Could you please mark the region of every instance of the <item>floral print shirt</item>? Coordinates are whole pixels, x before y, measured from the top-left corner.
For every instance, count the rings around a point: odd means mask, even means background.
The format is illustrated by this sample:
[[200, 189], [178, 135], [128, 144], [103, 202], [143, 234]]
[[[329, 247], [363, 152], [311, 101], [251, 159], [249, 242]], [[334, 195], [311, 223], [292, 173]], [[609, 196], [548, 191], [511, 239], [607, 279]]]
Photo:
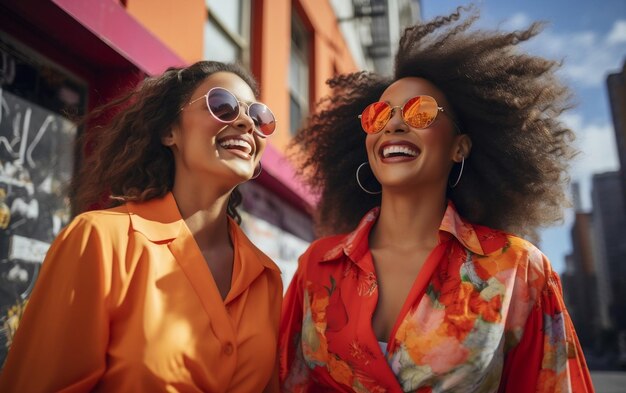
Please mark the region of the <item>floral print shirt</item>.
[[523, 239], [465, 221], [457, 213], [453, 205], [449, 203], [440, 226], [439, 243], [429, 255], [416, 279], [392, 331], [386, 354], [382, 353], [370, 323], [378, 300], [377, 278], [368, 244], [369, 233], [379, 214], [379, 207], [371, 210], [352, 233], [319, 239], [300, 257], [299, 267], [290, 285], [283, 304], [280, 344], [280, 374], [283, 392], [514, 392], [593, 392], [588, 370], [570, 318], [565, 308], [559, 279], [545, 256], [535, 247]]

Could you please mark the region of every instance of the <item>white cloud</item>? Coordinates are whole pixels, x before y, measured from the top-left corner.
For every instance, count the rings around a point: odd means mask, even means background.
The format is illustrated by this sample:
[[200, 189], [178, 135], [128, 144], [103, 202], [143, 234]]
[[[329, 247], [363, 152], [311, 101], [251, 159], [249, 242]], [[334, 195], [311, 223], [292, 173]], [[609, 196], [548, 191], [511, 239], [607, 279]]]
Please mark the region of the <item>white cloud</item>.
[[564, 64], [560, 72], [568, 81], [581, 87], [603, 87], [608, 74], [619, 70], [626, 56], [626, 20], [617, 20], [611, 30], [602, 37], [591, 31], [581, 31], [567, 34], [554, 32], [547, 27], [545, 31], [525, 45], [529, 52], [534, 53], [558, 60], [564, 59]]
[[612, 45], [618, 44], [626, 42], [626, 20], [617, 20], [614, 24], [612, 29], [608, 35], [607, 40], [607, 44]]
[[587, 31], [581, 32], [572, 36], [570, 43], [570, 45], [574, 46], [587, 47], [587, 48], [596, 46], [597, 37], [595, 33], [596, 32]]
[[511, 17], [506, 20], [503, 24], [503, 30], [516, 30], [526, 28], [531, 24], [531, 20], [529, 16], [522, 12], [520, 12], [515, 14]]
[[581, 199], [583, 210], [589, 210], [591, 205], [590, 198], [591, 179], [593, 174], [617, 170], [619, 167], [619, 162], [615, 144], [615, 136], [613, 126], [607, 123], [601, 124], [593, 124], [585, 123], [582, 116], [577, 113], [572, 113], [561, 116], [561, 119], [576, 133], [577, 137], [576, 144], [581, 151], [572, 164], [570, 174], [572, 181], [580, 183]]

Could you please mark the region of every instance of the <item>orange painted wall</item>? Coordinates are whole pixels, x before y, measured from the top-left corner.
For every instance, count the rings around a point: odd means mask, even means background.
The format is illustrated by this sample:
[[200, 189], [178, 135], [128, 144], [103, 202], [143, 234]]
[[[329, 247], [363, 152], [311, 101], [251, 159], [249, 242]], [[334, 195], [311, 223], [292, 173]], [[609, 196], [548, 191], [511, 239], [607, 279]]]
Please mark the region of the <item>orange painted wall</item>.
[[207, 18], [207, 11], [203, 0], [126, 0], [126, 10], [164, 43], [185, 60], [190, 63], [201, 60], [203, 55], [203, 43], [204, 25]]
[[260, 23], [255, 28], [259, 39], [254, 43], [253, 70], [260, 80], [263, 100], [272, 108], [279, 122], [278, 134], [271, 137], [271, 143], [283, 152], [291, 138], [289, 127], [289, 84], [290, 30], [292, 5], [300, 13], [300, 17], [308, 26], [311, 34], [310, 93], [311, 110], [319, 99], [328, 93], [325, 81], [332, 76], [335, 67], [339, 73], [355, 71], [356, 65], [337, 23], [335, 14], [328, 0], [267, 0], [254, 0], [255, 6], [259, 12], [252, 11]]
[[273, 110], [278, 122], [278, 126], [276, 134], [269, 138], [269, 142], [280, 151], [284, 150], [290, 138], [289, 129], [289, 92], [288, 88], [291, 0], [254, 0], [253, 16], [252, 69], [259, 82], [262, 94], [261, 99]]
[[[310, 93], [311, 109], [328, 91], [325, 81], [333, 75], [335, 69], [341, 73], [355, 71], [356, 65], [340, 30], [329, 0], [252, 0], [252, 39], [251, 69], [260, 84], [262, 94], [260, 99], [272, 109], [278, 120], [278, 131], [268, 141], [280, 151], [284, 151], [291, 138], [289, 127], [289, 68], [292, 7], [295, 7], [304, 23], [308, 25], [311, 34]], [[157, 2], [153, 0], [127, 0], [125, 9], [178, 54], [190, 63], [202, 59], [204, 26], [207, 16], [207, 11], [203, 0], [162, 0]]]
[[313, 92], [313, 99], [317, 101], [329, 92], [325, 81], [333, 75], [333, 66], [341, 73], [353, 72], [357, 70], [357, 66], [350, 52], [346, 42], [337, 22], [335, 14], [331, 6], [329, 1], [309, 0], [299, 0], [298, 3], [302, 11], [310, 21], [312, 26], [313, 31], [314, 59], [312, 88]]

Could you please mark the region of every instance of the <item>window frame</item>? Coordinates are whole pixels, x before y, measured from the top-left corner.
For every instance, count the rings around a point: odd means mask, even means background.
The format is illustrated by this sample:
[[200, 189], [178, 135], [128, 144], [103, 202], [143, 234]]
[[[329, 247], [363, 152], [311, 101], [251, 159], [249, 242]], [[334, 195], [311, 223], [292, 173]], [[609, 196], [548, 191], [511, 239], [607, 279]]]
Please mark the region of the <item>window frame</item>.
[[[289, 83], [288, 83], [290, 103], [294, 101], [300, 110], [300, 123], [296, 127], [292, 129], [293, 119], [290, 119], [290, 134], [294, 136], [298, 129], [302, 126], [302, 121], [310, 114], [311, 78], [311, 69], [310, 65], [313, 57], [311, 49], [312, 45], [312, 34], [299, 12], [294, 7], [291, 14], [291, 32], [290, 37], [289, 70], [290, 74], [294, 61], [293, 54], [296, 54], [298, 62], [296, 65], [299, 69], [299, 75], [306, 75], [306, 77], [297, 81], [298, 86], [292, 85], [292, 75], [288, 76]], [[294, 37], [298, 37], [300, 41], [304, 43], [303, 47], [294, 47], [295, 42]]]
[[[205, 1], [207, 16], [206, 24], [212, 24], [226, 39], [235, 49], [239, 56], [235, 59], [229, 60], [241, 64], [250, 70], [251, 64], [251, 33], [252, 29], [251, 10], [252, 7], [251, 0], [240, 0], [239, 24], [241, 31], [237, 32], [228, 28], [223, 18], [220, 17], [213, 6], [209, 5], [208, 1]], [[211, 60], [204, 52], [203, 57]], [[205, 33], [204, 39], [208, 38]]]

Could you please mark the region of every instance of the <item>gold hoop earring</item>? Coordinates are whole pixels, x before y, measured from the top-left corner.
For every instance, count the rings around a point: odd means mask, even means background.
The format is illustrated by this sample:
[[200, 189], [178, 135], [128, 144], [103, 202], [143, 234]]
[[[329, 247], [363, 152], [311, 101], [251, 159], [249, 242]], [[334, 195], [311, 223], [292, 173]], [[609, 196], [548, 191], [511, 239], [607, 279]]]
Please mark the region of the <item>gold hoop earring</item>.
[[458, 184], [462, 176], [464, 168], [464, 157], [462, 156], [461, 168], [460, 169], [458, 176], [456, 180], [453, 184], [449, 184], [450, 188], [455, 188]]

